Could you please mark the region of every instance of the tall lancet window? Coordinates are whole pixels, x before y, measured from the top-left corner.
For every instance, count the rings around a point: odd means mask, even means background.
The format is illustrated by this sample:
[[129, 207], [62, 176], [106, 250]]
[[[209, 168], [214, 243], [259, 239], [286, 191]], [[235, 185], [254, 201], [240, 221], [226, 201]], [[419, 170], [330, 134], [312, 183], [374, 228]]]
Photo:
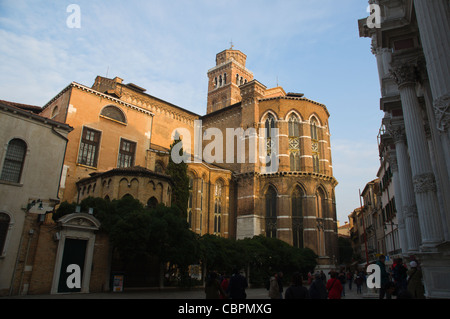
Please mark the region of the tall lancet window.
[[[265, 121], [265, 127], [266, 147], [267, 153], [266, 151], [266, 156], [270, 157], [272, 155], [273, 147], [273, 138], [274, 138], [273, 134], [272, 129], [276, 128], [275, 118], [272, 114], [268, 114], [268, 115]], [[271, 166], [271, 160], [267, 160], [266, 166]]]
[[189, 197], [188, 202], [187, 221], [190, 229], [192, 229], [193, 225], [192, 226], [193, 216], [193, 204], [194, 184], [194, 180], [192, 176], [189, 176]]
[[316, 223], [317, 229], [318, 255], [321, 256], [325, 256], [326, 252], [325, 251], [325, 237], [326, 205], [326, 198], [325, 193], [321, 187], [316, 192]]
[[221, 181], [217, 181], [215, 185], [214, 200], [214, 234], [219, 235], [221, 234], [222, 212], [222, 208], [223, 182]]
[[320, 156], [320, 150], [318, 136], [318, 125], [317, 118], [313, 117], [310, 122], [311, 136], [312, 155], [313, 163], [313, 171], [316, 173], [320, 173], [320, 160], [319, 162]]
[[291, 114], [288, 121], [289, 141], [290, 168], [291, 171], [301, 171], [300, 164], [300, 124], [299, 119], [296, 114]]
[[265, 216], [265, 227], [266, 237], [273, 238], [277, 238], [277, 192], [271, 185], [267, 191], [265, 195], [265, 207], [266, 211]]
[[304, 192], [300, 187], [296, 187], [293, 193], [292, 198], [291, 206], [292, 212], [291, 210], [292, 216], [292, 228], [293, 242], [293, 246], [299, 248], [304, 248], [303, 233], [303, 204]]

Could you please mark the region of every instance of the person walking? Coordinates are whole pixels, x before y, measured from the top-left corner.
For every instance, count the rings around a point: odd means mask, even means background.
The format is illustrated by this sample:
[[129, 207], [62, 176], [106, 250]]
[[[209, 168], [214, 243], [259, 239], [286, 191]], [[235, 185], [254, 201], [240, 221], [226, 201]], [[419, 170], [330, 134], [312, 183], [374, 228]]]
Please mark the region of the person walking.
[[422, 280], [422, 271], [420, 270], [416, 261], [411, 261], [410, 264], [411, 269], [407, 272], [408, 277], [407, 282], [407, 291], [412, 295], [410, 296], [414, 299], [423, 299], [425, 298], [424, 293], [424, 288]]
[[342, 269], [338, 276], [339, 281], [341, 282], [342, 288], [342, 296], [345, 297], [345, 288], [346, 280], [346, 276], [343, 270]]
[[308, 272], [308, 286], [310, 286], [313, 280], [313, 276], [312, 276], [311, 272]]
[[246, 278], [240, 274], [239, 270], [234, 268], [233, 273], [233, 274], [230, 280], [227, 291], [229, 298], [234, 299], [246, 299], [247, 296], [245, 291], [248, 286], [248, 283]]
[[302, 285], [302, 278], [300, 273], [297, 272], [293, 274], [292, 278], [292, 282], [290, 286], [286, 289], [285, 295], [285, 299], [310, 299], [309, 293], [307, 288]]
[[279, 298], [282, 299], [283, 299], [283, 273], [281, 272], [279, 272], [277, 278], [278, 285], [279, 291]]
[[357, 294], [362, 294], [362, 286], [364, 282], [364, 275], [362, 271], [361, 271], [356, 274], [355, 283], [357, 287]]
[[270, 277], [269, 282], [269, 297], [272, 299], [280, 299], [279, 287], [278, 282], [278, 274], [274, 274], [274, 275]]
[[221, 284], [222, 290], [223, 288], [224, 294], [222, 295], [221, 293], [220, 298], [221, 299], [227, 299], [226, 290], [227, 292], [230, 280], [230, 277], [228, 275], [224, 275]]
[[400, 293], [406, 290], [407, 288], [407, 274], [408, 270], [404, 264], [402, 258], [396, 258], [392, 267], [392, 272], [394, 281], [396, 288], [396, 293]]
[[219, 282], [217, 273], [213, 272], [212, 271], [209, 275], [205, 285], [205, 289], [206, 299], [219, 299], [221, 295], [225, 296], [225, 292], [222, 288]]
[[326, 287], [328, 292], [328, 299], [341, 299], [341, 296], [343, 288], [341, 283], [339, 279], [337, 277], [337, 273], [335, 272], [331, 272], [330, 276], [332, 277], [328, 280]]
[[322, 281], [323, 279], [324, 285], [326, 285], [327, 281], [327, 279], [325, 274], [321, 269], [320, 274]]
[[327, 299], [327, 291], [321, 275], [318, 271], [314, 276], [314, 280], [310, 286], [309, 289], [309, 294], [311, 299]]
[[386, 271], [385, 260], [385, 256], [380, 254], [379, 259], [376, 263], [380, 268], [381, 280], [381, 287], [379, 290], [379, 299], [384, 299], [385, 295], [387, 300], [388, 299], [392, 299], [392, 295], [387, 291], [386, 290], [386, 286], [389, 281], [390, 281], [389, 277], [389, 273]]
[[352, 271], [350, 269], [347, 273], [347, 278], [349, 291], [353, 290], [352, 289], [352, 285], [354, 280], [354, 275]]

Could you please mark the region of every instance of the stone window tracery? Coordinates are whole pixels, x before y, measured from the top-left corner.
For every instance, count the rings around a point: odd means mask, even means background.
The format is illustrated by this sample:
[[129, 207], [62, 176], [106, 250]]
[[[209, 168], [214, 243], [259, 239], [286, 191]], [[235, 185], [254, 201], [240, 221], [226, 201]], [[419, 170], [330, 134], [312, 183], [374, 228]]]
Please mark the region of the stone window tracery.
[[290, 171], [301, 171], [300, 162], [300, 125], [298, 117], [293, 113], [289, 118], [288, 122], [289, 140], [289, 145], [290, 167]]

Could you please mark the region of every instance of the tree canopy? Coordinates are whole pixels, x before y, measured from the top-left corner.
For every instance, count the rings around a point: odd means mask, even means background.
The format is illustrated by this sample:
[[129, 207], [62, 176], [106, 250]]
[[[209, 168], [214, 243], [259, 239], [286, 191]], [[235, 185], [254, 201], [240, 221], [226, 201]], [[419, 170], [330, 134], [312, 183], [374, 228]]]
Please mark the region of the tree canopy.
[[[169, 162], [165, 173], [171, 176], [173, 182], [172, 197], [172, 206], [177, 207], [180, 211], [182, 215], [186, 214], [188, 208], [189, 194], [189, 179], [187, 173], [187, 164], [183, 161], [176, 163], [172, 160], [172, 156], [169, 156]], [[170, 147], [170, 155], [174, 151], [177, 151], [173, 149], [177, 143], [181, 143], [180, 140], [175, 140]], [[179, 151], [182, 157], [183, 151], [183, 147]]]
[[[114, 248], [124, 260], [132, 261], [139, 257], [158, 257], [161, 262], [175, 265], [186, 273], [189, 265], [202, 264], [207, 272], [211, 270], [230, 273], [235, 268], [244, 269], [250, 273], [252, 284], [263, 284], [270, 274], [280, 271], [289, 274], [298, 271], [304, 274], [315, 269], [317, 256], [312, 250], [296, 248], [278, 239], [257, 236], [240, 240], [229, 239], [209, 234], [205, 234], [201, 237], [190, 230], [185, 217], [178, 207], [167, 207], [161, 204], [154, 208], [149, 209], [135, 199], [126, 197], [119, 200], [111, 201], [99, 198], [89, 197], [80, 203], [82, 213], [92, 207], [94, 216], [101, 222], [101, 229], [107, 233]], [[75, 212], [76, 204], [62, 203], [54, 216], [55, 220], [66, 214]]]

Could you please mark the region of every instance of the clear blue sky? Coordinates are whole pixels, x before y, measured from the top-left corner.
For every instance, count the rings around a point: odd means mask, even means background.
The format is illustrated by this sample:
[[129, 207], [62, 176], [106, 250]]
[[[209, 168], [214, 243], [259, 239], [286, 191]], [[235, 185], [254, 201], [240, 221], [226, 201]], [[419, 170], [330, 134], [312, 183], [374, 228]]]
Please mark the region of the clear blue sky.
[[[229, 48], [231, 40], [235, 48], [247, 54], [247, 67], [253, 72], [256, 79], [268, 87], [274, 87], [278, 83], [288, 92], [297, 92], [326, 105], [330, 113], [331, 140], [334, 174], [339, 182], [336, 193], [338, 219], [344, 224], [349, 213], [359, 205], [358, 190], [364, 188], [365, 184], [375, 178], [379, 165], [377, 146], [377, 136], [383, 114], [379, 109], [380, 91], [375, 58], [370, 51], [370, 39], [359, 38], [357, 20], [367, 16], [367, 0], [247, 0], [243, 1], [179, 0], [119, 1], [115, 0], [77, 1], [12, 1], [0, 0], [0, 99], [42, 106], [72, 81], [91, 86], [98, 75], [123, 78], [125, 83], [131, 82], [147, 89], [147, 93], [202, 115], [206, 113], [207, 70], [214, 66], [216, 53]], [[80, 5], [81, 28], [69, 28], [65, 22], [72, 12], [65, 11], [70, 4]]]

